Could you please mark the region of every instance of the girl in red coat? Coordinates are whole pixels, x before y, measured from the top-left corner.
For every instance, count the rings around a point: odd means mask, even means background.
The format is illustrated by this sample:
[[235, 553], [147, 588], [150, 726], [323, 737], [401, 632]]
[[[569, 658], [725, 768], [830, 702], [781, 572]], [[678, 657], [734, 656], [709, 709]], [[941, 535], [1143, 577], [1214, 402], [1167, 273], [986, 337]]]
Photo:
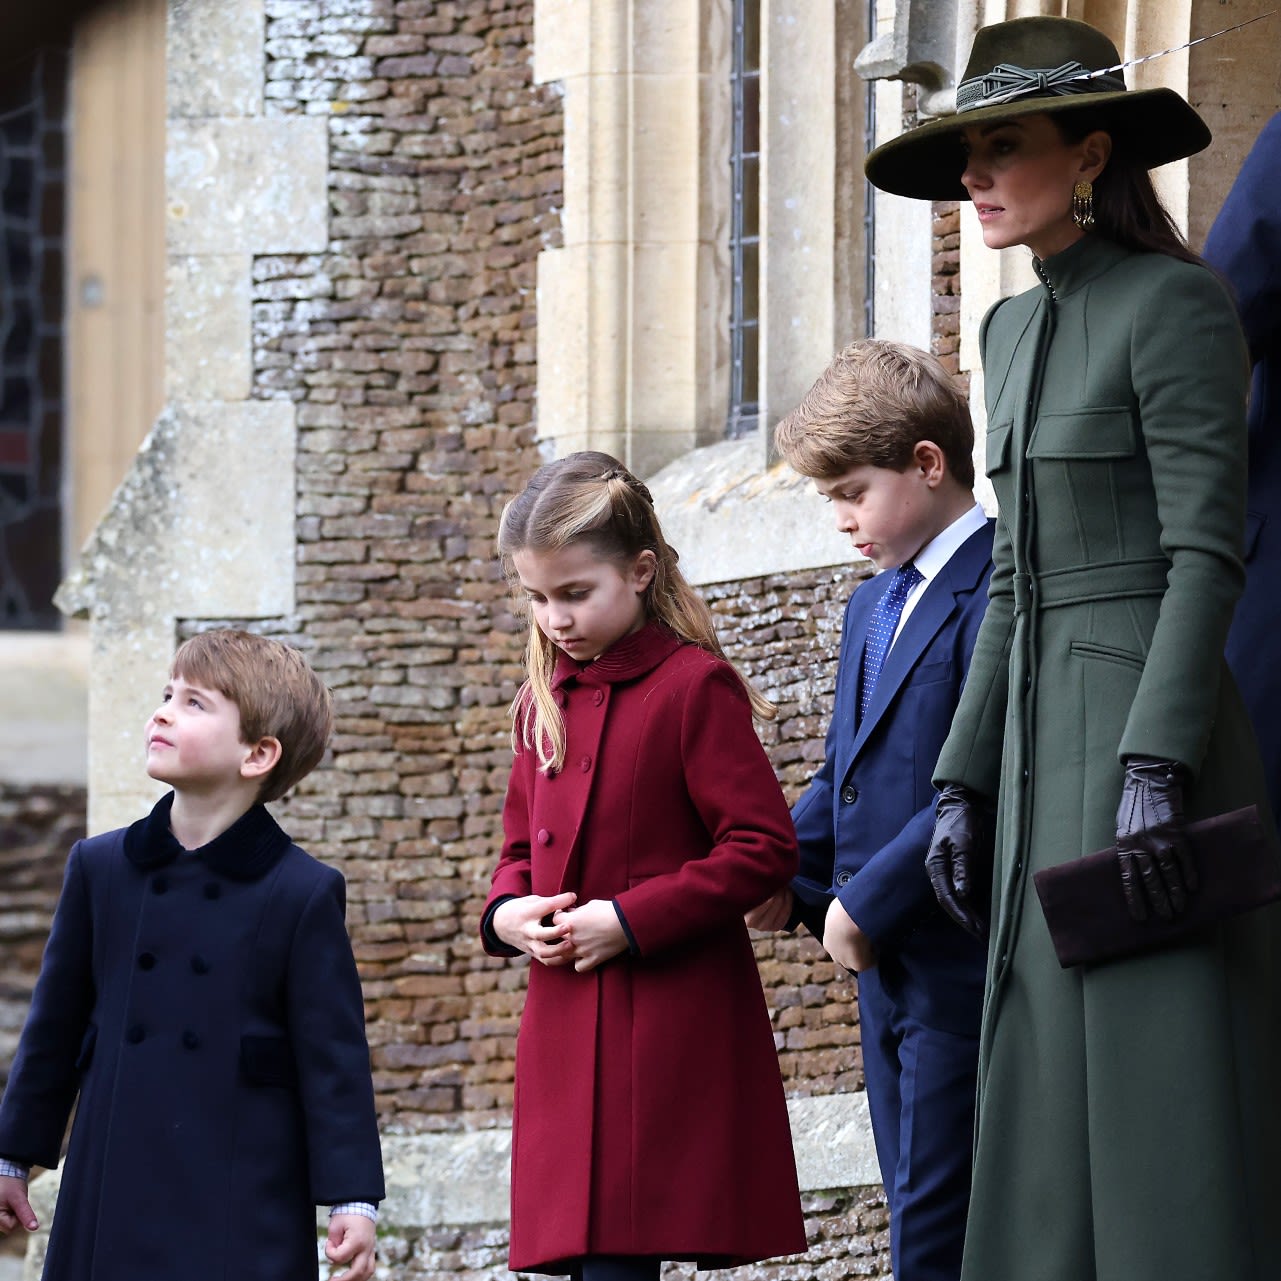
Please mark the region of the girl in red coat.
[[609, 455], [587, 451], [545, 465], [502, 514], [498, 552], [531, 619], [526, 680], [513, 704], [515, 758], [504, 809], [504, 846], [481, 923], [489, 953], [534, 958], [517, 1049], [513, 1141], [510, 1268], [571, 1275], [584, 1281], [653, 1281], [664, 1258], [717, 1268], [806, 1249], [785, 1100], [766, 1006], [742, 916], [788, 882], [797, 865], [789, 811], [752, 724], [752, 713], [773, 710], [722, 657], [708, 609], [679, 573], [645, 486]]

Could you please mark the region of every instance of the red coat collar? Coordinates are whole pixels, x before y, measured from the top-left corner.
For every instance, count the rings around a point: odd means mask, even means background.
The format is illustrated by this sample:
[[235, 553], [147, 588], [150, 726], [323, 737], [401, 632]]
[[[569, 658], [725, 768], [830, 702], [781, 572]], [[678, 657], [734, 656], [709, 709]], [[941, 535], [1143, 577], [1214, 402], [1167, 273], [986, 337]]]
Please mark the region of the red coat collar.
[[624, 637], [590, 663], [581, 663], [562, 653], [558, 657], [552, 680], [552, 688], [557, 689], [573, 679], [598, 684], [613, 684], [637, 679], [649, 673], [681, 646], [690, 642], [684, 641], [662, 623], [651, 621], [639, 630]]

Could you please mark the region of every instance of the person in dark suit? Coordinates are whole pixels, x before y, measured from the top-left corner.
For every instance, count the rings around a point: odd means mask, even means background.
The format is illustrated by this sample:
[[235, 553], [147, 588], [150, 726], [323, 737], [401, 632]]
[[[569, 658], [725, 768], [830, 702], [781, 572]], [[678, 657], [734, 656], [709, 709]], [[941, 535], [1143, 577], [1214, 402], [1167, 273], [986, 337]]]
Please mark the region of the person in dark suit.
[[347, 1281], [367, 1281], [374, 1269], [374, 1222], [384, 1189], [361, 989], [344, 921], [344, 879], [293, 844], [264, 807], [309, 773], [322, 756], [334, 722], [329, 691], [297, 651], [271, 639], [219, 628], [188, 640], [175, 654], [169, 683], [145, 731], [147, 773], [174, 789], [133, 826], [83, 840], [73, 848], [26, 1026], [0, 1108], [0, 1232], [37, 1227], [26, 1193], [30, 1165], [56, 1166], [71, 1106], [76, 1113], [45, 1264], [44, 1281], [122, 1281], [126, 1278], [283, 1280], [318, 1276], [315, 1205], [331, 1205], [326, 1254]]
[[1208, 236], [1204, 258], [1228, 280], [1235, 295], [1254, 370], [1248, 410], [1248, 471], [1245, 555], [1246, 581], [1229, 632], [1226, 653], [1258, 738], [1273, 814], [1281, 816], [1281, 667], [1274, 659], [1275, 640], [1281, 629], [1281, 116], [1280, 112], [1267, 123], [1254, 144]]
[[959, 1276], [968, 1198], [985, 949], [938, 909], [924, 864], [934, 819], [933, 766], [951, 723], [986, 602], [993, 529], [973, 497], [973, 430], [966, 400], [939, 362], [922, 350], [868, 339], [842, 350], [796, 409], [775, 429], [779, 453], [832, 503], [838, 526], [883, 573], [856, 589], [845, 611], [834, 706], [823, 765], [792, 811], [802, 857], [798, 878], [746, 918], [761, 930], [807, 925], [837, 963], [857, 974], [863, 1060], [874, 1138], [891, 1213], [891, 1250], [896, 1281], [954, 1281]]

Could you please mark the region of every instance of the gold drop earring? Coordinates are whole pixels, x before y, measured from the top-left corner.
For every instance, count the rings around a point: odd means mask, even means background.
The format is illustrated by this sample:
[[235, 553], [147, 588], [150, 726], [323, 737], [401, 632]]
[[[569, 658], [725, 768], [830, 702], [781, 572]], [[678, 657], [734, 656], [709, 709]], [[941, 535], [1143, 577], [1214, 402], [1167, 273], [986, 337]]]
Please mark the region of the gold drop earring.
[[1091, 229], [1095, 222], [1093, 204], [1093, 186], [1089, 180], [1082, 180], [1075, 184], [1072, 203], [1072, 215], [1074, 223], [1083, 230], [1087, 231]]

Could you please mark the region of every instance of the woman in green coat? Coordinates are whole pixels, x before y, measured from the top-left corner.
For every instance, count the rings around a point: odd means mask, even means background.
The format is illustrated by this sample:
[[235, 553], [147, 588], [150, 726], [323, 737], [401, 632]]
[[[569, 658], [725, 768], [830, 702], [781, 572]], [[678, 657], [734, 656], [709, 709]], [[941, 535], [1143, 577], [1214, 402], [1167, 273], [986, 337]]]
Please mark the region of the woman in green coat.
[[1067, 19], [1028, 17], [980, 30], [958, 96], [958, 114], [915, 129], [869, 155], [867, 175], [880, 188], [926, 199], [971, 198], [989, 248], [1030, 247], [1039, 285], [989, 311], [980, 333], [988, 413], [987, 463], [1000, 506], [990, 600], [954, 725], [938, 763], [939, 817], [930, 857], [936, 892], [963, 925], [986, 926], [975, 877], [980, 819], [995, 805], [989, 968], [982, 1037], [974, 1180], [962, 1277], [967, 1281], [1278, 1281], [1281, 1270], [1281, 914], [1273, 907], [1238, 917], [1184, 945], [1100, 965], [1061, 969], [1033, 888], [1032, 873], [1114, 844], [1131, 915], [1177, 917], [1198, 887], [1182, 824], [1265, 799], [1249, 723], [1221, 656], [1243, 575], [1246, 355], [1232, 305], [1220, 282], [1185, 246], [1155, 196], [1146, 170], [1204, 148], [1210, 134], [1194, 111], [1171, 90], [1126, 91], [1115, 47], [1095, 29]]

